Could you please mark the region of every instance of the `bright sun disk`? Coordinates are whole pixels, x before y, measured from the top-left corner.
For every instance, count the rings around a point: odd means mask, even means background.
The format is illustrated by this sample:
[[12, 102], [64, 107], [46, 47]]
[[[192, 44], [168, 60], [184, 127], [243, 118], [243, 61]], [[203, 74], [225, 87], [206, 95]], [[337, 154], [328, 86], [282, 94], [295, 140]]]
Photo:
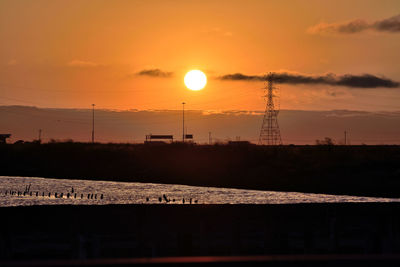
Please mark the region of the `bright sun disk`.
[[184, 78], [184, 82], [187, 88], [191, 90], [197, 91], [203, 89], [207, 83], [207, 78], [205, 74], [202, 71], [198, 70], [192, 70], [188, 72], [187, 73]]

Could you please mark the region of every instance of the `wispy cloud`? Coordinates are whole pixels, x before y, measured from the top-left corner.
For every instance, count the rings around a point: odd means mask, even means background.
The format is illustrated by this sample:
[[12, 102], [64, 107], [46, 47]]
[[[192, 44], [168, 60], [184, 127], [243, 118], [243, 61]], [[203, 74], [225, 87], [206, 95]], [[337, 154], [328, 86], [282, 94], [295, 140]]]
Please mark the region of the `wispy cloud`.
[[332, 33], [341, 34], [352, 34], [362, 32], [368, 30], [376, 31], [381, 32], [400, 33], [400, 14], [395, 16], [385, 19], [372, 22], [367, 22], [366, 20], [360, 19], [345, 22], [329, 23], [325, 23], [323, 22], [313, 26], [308, 29], [307, 32], [313, 34], [334, 34]]
[[[313, 85], [322, 84], [334, 86], [344, 86], [354, 88], [375, 88], [379, 87], [392, 88], [396, 88], [400, 87], [400, 83], [384, 77], [380, 77], [373, 75], [369, 74], [355, 75], [351, 74], [339, 75], [332, 74], [320, 75], [309, 75], [294, 73], [288, 73], [285, 72], [281, 73], [273, 73], [273, 79], [276, 83], [289, 84], [308, 84]], [[265, 81], [268, 75], [247, 75], [240, 73], [235, 73], [224, 75], [219, 77], [220, 80], [241, 81]]]
[[173, 72], [169, 72], [163, 71], [159, 69], [146, 69], [141, 71], [135, 74], [141, 76], [159, 77], [168, 78], [173, 76]]
[[73, 60], [67, 63], [67, 65], [71, 67], [95, 67], [100, 65], [96, 63], [95, 62], [79, 60]]

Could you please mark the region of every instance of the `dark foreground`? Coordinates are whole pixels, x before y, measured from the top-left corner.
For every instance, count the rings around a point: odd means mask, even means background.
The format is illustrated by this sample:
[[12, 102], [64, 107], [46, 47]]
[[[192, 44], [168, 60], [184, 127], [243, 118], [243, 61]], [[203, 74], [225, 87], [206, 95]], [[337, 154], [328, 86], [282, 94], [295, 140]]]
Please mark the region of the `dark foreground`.
[[74, 266], [81, 265], [100, 266], [147, 265], [162, 264], [170, 267], [178, 262], [183, 266], [189, 265], [203, 266], [262, 266], [266, 264], [273, 266], [397, 266], [400, 262], [400, 204], [392, 203], [369, 203], [363, 204], [251, 205], [122, 205], [100, 206], [44, 206], [1, 208], [0, 249], [0, 265], [35, 266]]
[[276, 146], [234, 145], [188, 145], [184, 144], [158, 145], [101, 144], [73, 143], [65, 143], [0, 145], [0, 175], [50, 177], [77, 179], [94, 179], [134, 182], [148, 182], [205, 186], [228, 187], [264, 190], [289, 191], [386, 197], [400, 197], [400, 146], [338, 146], [330, 145], [308, 146]]

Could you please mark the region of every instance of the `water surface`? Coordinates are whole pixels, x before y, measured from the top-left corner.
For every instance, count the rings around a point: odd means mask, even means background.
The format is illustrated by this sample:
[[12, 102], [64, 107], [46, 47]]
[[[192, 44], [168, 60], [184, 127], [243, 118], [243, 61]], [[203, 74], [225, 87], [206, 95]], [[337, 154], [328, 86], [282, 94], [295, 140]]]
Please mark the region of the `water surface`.
[[[65, 204], [85, 204], [94, 205], [117, 204], [156, 204], [154, 203], [166, 204], [165, 200], [159, 201], [163, 194], [171, 201], [167, 204], [183, 204], [183, 199], [185, 199], [185, 204], [189, 204], [191, 198], [194, 205], [196, 200], [198, 204], [283, 204], [306, 203], [330, 203], [353, 202], [400, 202], [399, 198], [382, 198], [350, 196], [306, 193], [265, 191], [225, 188], [206, 187], [166, 184], [144, 183], [137, 183], [102, 181], [59, 179], [24, 177], [18, 177], [0, 176], [0, 206], [56, 205]], [[23, 192], [28, 184], [33, 196], [28, 195], [24, 196], [9, 195], [9, 190]], [[54, 198], [54, 192], [65, 194], [62, 198]], [[87, 199], [87, 194], [93, 194], [93, 199]], [[46, 197], [41, 197], [44, 191]], [[50, 191], [52, 197], [47, 197]], [[67, 199], [67, 193], [72, 195]], [[76, 192], [78, 198], [73, 198]], [[71, 194], [73, 187], [75, 192]], [[99, 198], [103, 193], [103, 199]], [[35, 197], [37, 191], [39, 196]]]

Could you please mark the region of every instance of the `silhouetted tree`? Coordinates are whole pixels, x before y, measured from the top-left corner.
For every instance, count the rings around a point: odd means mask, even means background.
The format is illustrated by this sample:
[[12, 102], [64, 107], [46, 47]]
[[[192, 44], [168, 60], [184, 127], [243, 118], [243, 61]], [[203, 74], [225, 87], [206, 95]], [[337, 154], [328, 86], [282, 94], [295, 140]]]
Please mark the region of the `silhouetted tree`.
[[324, 140], [321, 140], [317, 139], [316, 141], [316, 145], [335, 145], [335, 144], [332, 138], [328, 137], [325, 137]]

